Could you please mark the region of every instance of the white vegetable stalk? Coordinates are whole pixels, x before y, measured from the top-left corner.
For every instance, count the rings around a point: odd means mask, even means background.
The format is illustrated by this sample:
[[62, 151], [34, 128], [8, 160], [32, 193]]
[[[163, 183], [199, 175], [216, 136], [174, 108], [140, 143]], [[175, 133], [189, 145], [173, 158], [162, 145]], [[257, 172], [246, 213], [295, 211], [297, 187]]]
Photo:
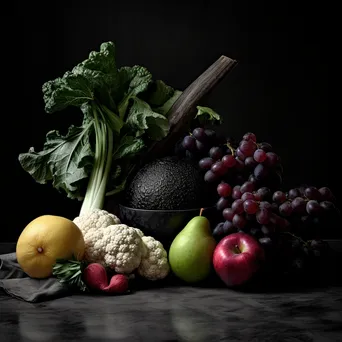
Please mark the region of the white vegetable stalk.
[[112, 161], [113, 145], [114, 138], [113, 135], [113, 131], [110, 126], [106, 122], [106, 118], [99, 107], [94, 105], [93, 108], [94, 121], [95, 139], [95, 149], [94, 164], [88, 184], [85, 197], [80, 211], [80, 216], [94, 209], [103, 209], [105, 196], [107, 183]]

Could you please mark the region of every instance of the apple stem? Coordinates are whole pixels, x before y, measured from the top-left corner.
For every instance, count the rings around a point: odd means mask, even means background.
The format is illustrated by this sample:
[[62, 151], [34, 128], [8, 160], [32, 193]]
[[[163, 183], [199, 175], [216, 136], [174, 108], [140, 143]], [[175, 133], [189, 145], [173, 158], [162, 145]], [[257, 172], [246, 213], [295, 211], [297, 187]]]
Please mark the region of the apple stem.
[[239, 245], [235, 245], [235, 248], [238, 253], [241, 253], [241, 251], [238, 246]]
[[201, 207], [199, 216], [203, 216], [202, 215], [204, 208], [202, 208]]

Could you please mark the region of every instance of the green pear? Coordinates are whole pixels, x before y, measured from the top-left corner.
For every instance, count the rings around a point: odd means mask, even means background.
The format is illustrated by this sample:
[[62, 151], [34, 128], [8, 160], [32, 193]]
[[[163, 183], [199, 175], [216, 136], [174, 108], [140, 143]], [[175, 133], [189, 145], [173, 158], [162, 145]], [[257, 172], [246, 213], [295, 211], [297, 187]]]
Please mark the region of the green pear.
[[169, 250], [169, 262], [172, 272], [179, 278], [188, 283], [193, 283], [201, 281], [208, 277], [211, 271], [212, 265], [212, 258], [214, 250], [216, 246], [216, 241], [212, 235], [209, 221], [206, 217], [202, 216], [203, 209], [201, 209], [200, 215], [192, 218], [173, 240]]

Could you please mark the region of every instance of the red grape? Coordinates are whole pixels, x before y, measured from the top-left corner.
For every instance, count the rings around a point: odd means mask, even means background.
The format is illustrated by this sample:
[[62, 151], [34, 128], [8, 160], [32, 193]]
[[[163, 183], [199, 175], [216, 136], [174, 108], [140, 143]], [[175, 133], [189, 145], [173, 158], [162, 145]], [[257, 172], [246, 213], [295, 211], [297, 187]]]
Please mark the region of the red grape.
[[265, 161], [265, 164], [270, 167], [276, 166], [278, 164], [279, 160], [279, 159], [278, 155], [273, 152], [268, 152], [266, 153], [267, 157]]
[[309, 215], [314, 215], [316, 216], [322, 213], [323, 211], [323, 209], [318, 202], [319, 201], [313, 200], [309, 200], [306, 204], [306, 210]]
[[235, 166], [236, 164], [236, 160], [234, 156], [230, 155], [224, 155], [221, 160], [226, 168], [230, 168]]
[[243, 213], [244, 209], [244, 204], [243, 206], [244, 201], [242, 199], [238, 199], [236, 200], [232, 203], [231, 208], [234, 212], [234, 213], [239, 214]]
[[256, 214], [256, 219], [259, 224], [263, 225], [267, 225], [269, 222], [270, 218], [270, 214], [269, 210], [265, 209], [266, 208], [261, 208]]
[[227, 171], [225, 167], [224, 168], [224, 164], [220, 161], [216, 161], [212, 166], [211, 169], [212, 172], [218, 175], [223, 176], [226, 172]]
[[244, 201], [248, 199], [256, 200], [255, 199], [255, 197], [253, 193], [249, 192], [246, 192], [242, 194], [241, 199]]
[[195, 128], [192, 133], [193, 137], [194, 137], [199, 141], [203, 143], [207, 143], [208, 139], [208, 137], [205, 132], [205, 129], [201, 127], [197, 127], [199, 128]]
[[253, 192], [254, 190], [255, 185], [252, 182], [248, 181], [243, 184], [242, 185], [240, 189], [240, 190], [242, 194], [246, 192]]
[[214, 164], [214, 160], [213, 159], [209, 157], [204, 157], [206, 158], [202, 158], [199, 162], [199, 167], [204, 170], [210, 170], [213, 164]]
[[232, 191], [232, 189], [230, 185], [224, 182], [221, 182], [217, 187], [217, 192], [219, 196], [224, 197], [229, 197], [231, 195]]
[[189, 151], [193, 152], [197, 150], [196, 145], [196, 139], [192, 136], [185, 136], [182, 142], [182, 144], [183, 148]]
[[261, 163], [265, 161], [267, 157], [266, 152], [262, 149], [257, 149], [254, 153], [253, 157], [256, 162]]
[[273, 198], [272, 196], [273, 201], [279, 204], [281, 204], [286, 201], [287, 197], [286, 199], [286, 194], [284, 192], [280, 191], [276, 191], [275, 193], [274, 191]]
[[216, 147], [212, 147], [209, 151], [209, 155], [212, 159], [217, 160], [221, 159], [223, 156], [223, 151], [220, 147], [214, 146]]
[[239, 229], [243, 229], [245, 226], [247, 222], [247, 220], [241, 215], [235, 214], [233, 218], [232, 222], [235, 227]]
[[255, 201], [251, 199], [248, 199], [244, 201], [243, 204], [244, 211], [248, 214], [254, 214], [258, 211], [259, 207], [258, 203]]
[[239, 145], [239, 149], [241, 152], [245, 157], [252, 156], [253, 156], [254, 153], [256, 149], [256, 145], [254, 141], [252, 140], [242, 140]]
[[245, 162], [245, 166], [247, 166], [249, 168], [254, 169], [258, 163], [257, 163], [253, 157], [250, 156], [246, 158], [244, 162]]
[[232, 193], [232, 197], [234, 200], [239, 199], [241, 198], [242, 194], [240, 188], [242, 188], [238, 185], [237, 185], [233, 188]]
[[306, 204], [305, 200], [301, 197], [296, 197], [296, 198], [292, 200], [291, 205], [294, 213], [304, 213], [306, 209]]
[[249, 132], [245, 134], [244, 133], [243, 140], [249, 141], [247, 140], [253, 140], [251, 141], [255, 142], [257, 141], [256, 136], [254, 133]]
[[232, 220], [235, 214], [232, 208], [225, 208], [222, 213], [223, 216], [225, 220], [229, 221], [233, 221]]
[[226, 198], [222, 197], [220, 197], [216, 204], [216, 206], [217, 210], [222, 211], [226, 208], [229, 207], [230, 203]]
[[293, 209], [290, 201], [286, 201], [280, 205], [279, 208], [279, 213], [284, 216], [290, 216], [292, 213]]
[[209, 170], [205, 173], [204, 178], [204, 180], [209, 183], [216, 182], [219, 180], [219, 176], [210, 170]]
[[235, 151], [238, 158], [243, 161], [247, 158], [246, 157], [242, 152], [239, 147], [238, 149], [237, 147], [236, 151]]
[[319, 192], [321, 196], [321, 198], [324, 202], [324, 200], [331, 201], [333, 202], [334, 201], [334, 197], [332, 191], [331, 192], [330, 188], [326, 187], [322, 187], [318, 189]]
[[321, 196], [320, 192], [319, 191], [316, 187], [308, 187], [304, 190], [304, 194], [308, 199], [313, 200], [319, 200]]

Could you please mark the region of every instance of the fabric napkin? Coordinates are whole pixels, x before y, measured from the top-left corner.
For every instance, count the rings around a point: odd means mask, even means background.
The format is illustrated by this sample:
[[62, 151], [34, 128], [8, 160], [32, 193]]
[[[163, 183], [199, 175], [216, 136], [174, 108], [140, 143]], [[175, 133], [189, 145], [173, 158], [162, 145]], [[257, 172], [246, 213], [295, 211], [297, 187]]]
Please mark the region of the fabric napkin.
[[56, 278], [38, 279], [32, 279], [21, 269], [16, 259], [16, 253], [4, 254], [0, 255], [0, 296], [2, 289], [3, 293], [24, 301], [33, 303], [42, 302], [71, 295], [71, 293], [67, 286], [59, 282]]

